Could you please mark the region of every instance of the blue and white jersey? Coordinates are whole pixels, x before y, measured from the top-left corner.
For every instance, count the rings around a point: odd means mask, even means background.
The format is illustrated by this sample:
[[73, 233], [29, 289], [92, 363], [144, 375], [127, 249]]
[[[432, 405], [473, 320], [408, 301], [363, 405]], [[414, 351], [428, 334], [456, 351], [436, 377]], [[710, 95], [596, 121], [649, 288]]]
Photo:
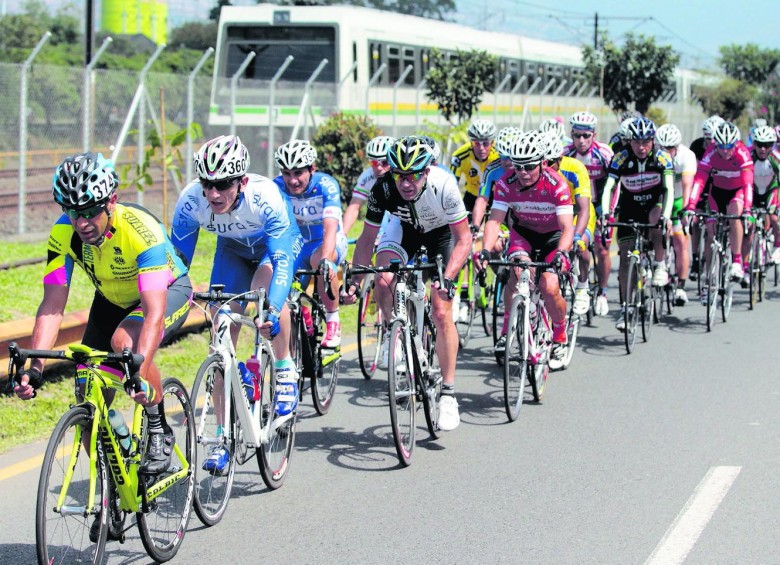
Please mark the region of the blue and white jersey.
[[[181, 193], [174, 213], [171, 231], [171, 241], [191, 262], [197, 242], [200, 228], [218, 235], [218, 247], [221, 240], [227, 240], [232, 246], [238, 246], [240, 255], [249, 260], [259, 261], [269, 256], [274, 270], [274, 281], [281, 284], [274, 284], [270, 290], [269, 303], [281, 310], [290, 287], [295, 263], [301, 247], [301, 235], [284, 195], [271, 179], [255, 174], [248, 174], [249, 182], [244, 186], [236, 204], [228, 213], [214, 214], [204, 194], [199, 180], [192, 181]], [[215, 256], [215, 270], [220, 258]], [[248, 289], [234, 291], [241, 292]]]
[[281, 175], [275, 178], [274, 182], [289, 200], [293, 215], [303, 236], [304, 244], [314, 241], [321, 242], [323, 238], [323, 219], [332, 217], [338, 221], [338, 232], [343, 234], [341, 199], [341, 189], [337, 181], [329, 175], [320, 172], [316, 172], [311, 175], [309, 185], [301, 195], [295, 195], [288, 192]]

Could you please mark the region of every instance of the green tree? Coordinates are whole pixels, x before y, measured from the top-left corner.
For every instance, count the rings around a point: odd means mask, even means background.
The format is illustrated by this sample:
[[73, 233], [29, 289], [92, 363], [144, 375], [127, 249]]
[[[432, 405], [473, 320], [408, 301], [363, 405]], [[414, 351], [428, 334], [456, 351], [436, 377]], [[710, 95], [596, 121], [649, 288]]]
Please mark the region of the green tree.
[[212, 47], [216, 48], [217, 34], [217, 26], [215, 22], [211, 21], [207, 22], [195, 22], [187, 23], [170, 31], [169, 45], [178, 48], [187, 48], [201, 51], [205, 51], [208, 47]]
[[340, 183], [342, 203], [350, 202], [352, 190], [359, 176], [367, 165], [365, 157], [365, 147], [372, 138], [382, 134], [378, 127], [366, 116], [337, 113], [331, 116], [318, 127], [312, 138], [311, 143], [317, 150], [318, 154], [317, 165], [318, 169], [333, 176]]
[[485, 92], [493, 92], [498, 61], [497, 57], [481, 50], [459, 51], [449, 57], [435, 48], [430, 55], [430, 68], [426, 78], [427, 98], [437, 104], [444, 118], [451, 123], [454, 116], [460, 121], [470, 120], [475, 110], [481, 102]]
[[599, 88], [603, 94], [604, 101], [615, 111], [625, 110], [633, 103], [636, 110], [644, 114], [655, 100], [663, 93], [670, 83], [680, 57], [669, 45], [661, 46], [656, 44], [654, 38], [626, 33], [624, 46], [620, 47], [604, 33], [600, 38], [599, 48], [595, 49], [591, 46], [583, 46], [583, 57], [585, 64], [585, 76], [591, 86]]
[[721, 54], [720, 61], [721, 66], [729, 77], [754, 85], [762, 85], [768, 81], [780, 62], [780, 49], [763, 49], [752, 43], [744, 45], [735, 45], [721, 46], [719, 50]]
[[699, 87], [694, 89], [694, 94], [698, 99], [705, 113], [709, 115], [717, 114], [730, 121], [735, 121], [739, 119], [752, 100], [757, 96], [757, 88], [732, 78], [727, 78], [714, 87]]

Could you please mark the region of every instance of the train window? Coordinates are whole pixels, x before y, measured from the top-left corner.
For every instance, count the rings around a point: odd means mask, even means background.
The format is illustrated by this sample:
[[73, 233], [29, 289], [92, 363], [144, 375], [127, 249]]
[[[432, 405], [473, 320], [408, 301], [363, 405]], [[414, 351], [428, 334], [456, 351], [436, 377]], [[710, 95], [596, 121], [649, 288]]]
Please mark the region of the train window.
[[506, 72], [510, 74], [512, 78], [510, 82], [510, 88], [514, 88], [516, 85], [521, 75], [521, 66], [519, 60], [508, 60], [507, 63], [507, 68]]
[[333, 27], [305, 27], [287, 26], [283, 27], [261, 26], [232, 26], [227, 29], [227, 45], [224, 76], [231, 77], [237, 71], [250, 51], [255, 51], [256, 56], [245, 72], [245, 77], [258, 80], [270, 80], [290, 54], [295, 58], [283, 75], [283, 80], [306, 82], [324, 57], [329, 61], [318, 77], [319, 82], [336, 82], [337, 56], [335, 47], [336, 31]]
[[384, 61], [383, 51], [381, 43], [370, 43], [369, 49], [370, 71], [370, 79], [375, 74]]
[[430, 67], [430, 49], [423, 48], [418, 51], [419, 57], [419, 62], [416, 66], [416, 82], [418, 85], [420, 81], [427, 76], [428, 71]]
[[353, 41], [352, 48], [352, 55], [354, 68], [352, 73], [353, 77], [353, 82], [357, 82], [358, 78], [358, 68], [356, 64], [358, 56], [357, 51], [357, 43]]
[[[408, 65], [414, 66], [415, 62], [415, 48], [407, 46], [387, 45], [387, 56], [388, 70], [387, 77], [389, 85], [394, 85], [398, 80]], [[404, 79], [404, 84], [410, 85], [414, 85], [415, 79], [414, 73], [410, 72]]]

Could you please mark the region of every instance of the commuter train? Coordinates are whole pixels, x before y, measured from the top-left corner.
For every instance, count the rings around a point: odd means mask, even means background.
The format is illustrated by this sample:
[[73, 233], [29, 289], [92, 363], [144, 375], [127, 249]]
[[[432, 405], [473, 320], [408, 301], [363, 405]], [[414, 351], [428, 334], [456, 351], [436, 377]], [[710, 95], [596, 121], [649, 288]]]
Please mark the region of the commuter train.
[[[224, 7], [220, 16], [209, 120], [212, 125], [257, 125], [291, 126], [298, 120], [326, 116], [335, 111], [366, 114], [383, 126], [419, 126], [421, 119], [443, 124], [435, 104], [425, 98], [424, 79], [429, 68], [431, 52], [435, 47], [448, 56], [458, 50], [481, 49], [497, 56], [496, 92], [484, 95], [479, 111], [484, 117], [495, 117], [498, 124], [516, 122], [521, 115], [531, 113], [538, 117], [546, 114], [571, 112], [585, 108], [605, 110], [596, 89], [586, 83], [580, 47], [510, 34], [481, 31], [458, 24], [354, 6], [286, 6], [262, 4], [251, 7]], [[679, 70], [660, 103], [674, 103], [689, 99], [693, 73]], [[251, 51], [256, 54], [242, 73], [238, 74]]]

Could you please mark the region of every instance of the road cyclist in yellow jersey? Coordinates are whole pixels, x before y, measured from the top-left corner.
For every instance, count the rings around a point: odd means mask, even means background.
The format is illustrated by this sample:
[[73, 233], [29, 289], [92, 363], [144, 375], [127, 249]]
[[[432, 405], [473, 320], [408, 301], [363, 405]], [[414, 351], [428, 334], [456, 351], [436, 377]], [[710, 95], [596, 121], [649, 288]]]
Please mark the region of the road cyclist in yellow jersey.
[[579, 316], [587, 314], [590, 304], [588, 273], [590, 268], [590, 257], [588, 249], [593, 239], [596, 223], [596, 214], [592, 199], [590, 180], [585, 166], [575, 159], [563, 155], [563, 143], [552, 131], [548, 131], [546, 135], [547, 147], [545, 158], [547, 166], [559, 172], [569, 185], [574, 206], [574, 225], [573, 248], [578, 257], [579, 269], [572, 309], [574, 313]]
[[497, 134], [497, 128], [492, 122], [482, 119], [476, 119], [470, 125], [467, 132], [470, 141], [457, 149], [452, 155], [450, 168], [459, 183], [463, 180], [465, 187], [463, 201], [469, 216], [470, 224], [479, 227], [484, 217], [484, 210], [475, 212], [480, 215], [478, 216], [473, 213], [479, 190], [482, 185], [485, 172], [490, 164], [499, 159], [499, 155], [495, 148], [495, 141]]
[[[145, 357], [139, 369], [140, 379], [124, 379], [119, 363], [101, 363], [99, 369], [117, 375], [132, 398], [144, 406], [148, 422], [148, 443], [139, 472], [148, 475], [157, 475], [167, 470], [171, 463], [175, 437], [165, 418], [161, 377], [153, 358], [161, 343], [169, 339], [187, 318], [192, 290], [187, 267], [167, 236], [161, 222], [140, 206], [119, 204], [116, 190], [119, 182], [113, 163], [99, 154], [88, 152], [67, 157], [56, 169], [52, 183], [53, 198], [63, 212], [52, 228], [48, 242], [48, 259], [43, 280], [43, 298], [37, 312], [30, 347], [36, 350], [50, 350], [56, 342], [68, 299], [74, 264], [80, 265], [96, 289], [82, 343], [95, 350], [120, 352], [126, 349]], [[43, 360], [33, 358], [30, 368], [20, 374], [20, 382], [13, 390], [21, 399], [30, 400], [42, 383]], [[114, 390], [106, 390], [105, 399], [107, 407], [113, 402]], [[90, 533], [94, 538], [100, 529], [97, 516]], [[83, 397], [85, 380], [80, 377], [78, 396]]]

